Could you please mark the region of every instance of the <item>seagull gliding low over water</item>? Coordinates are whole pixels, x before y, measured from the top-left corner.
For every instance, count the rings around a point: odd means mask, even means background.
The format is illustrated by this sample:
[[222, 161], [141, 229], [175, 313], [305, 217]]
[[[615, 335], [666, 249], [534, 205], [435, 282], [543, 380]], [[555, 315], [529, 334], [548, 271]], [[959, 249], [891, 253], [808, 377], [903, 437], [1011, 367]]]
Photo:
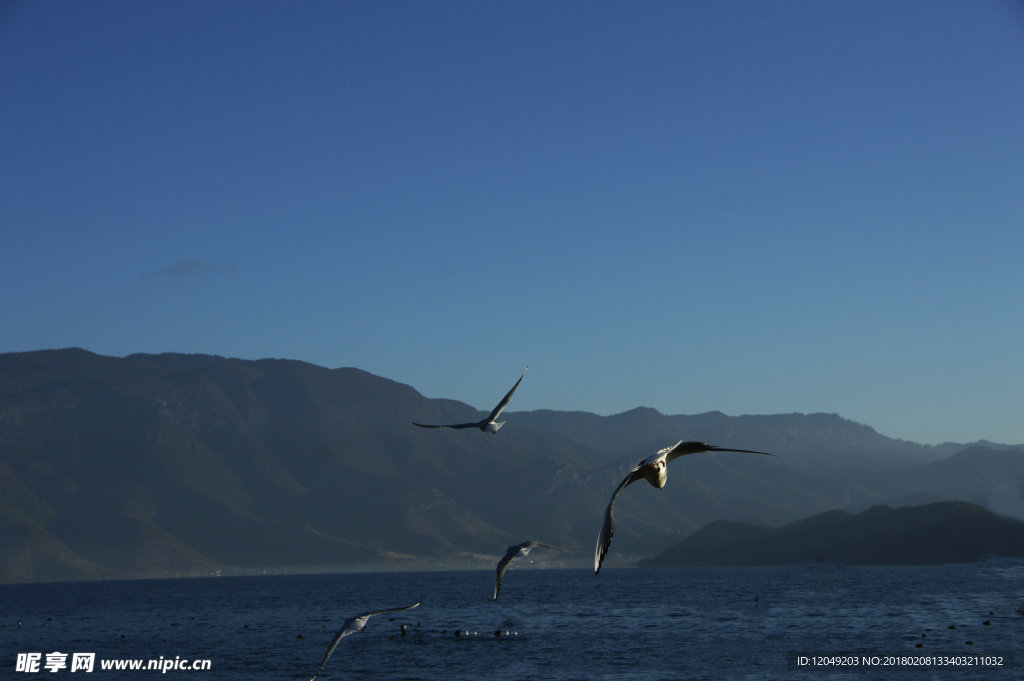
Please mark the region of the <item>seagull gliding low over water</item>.
[[720, 452], [724, 451], [759, 454], [773, 456], [769, 453], [760, 451], [724, 448], [695, 441], [680, 441], [676, 445], [662, 449], [655, 454], [636, 465], [614, 491], [605, 512], [603, 524], [599, 534], [595, 550], [594, 563], [595, 575], [599, 572], [602, 563], [609, 549], [614, 529], [613, 507], [617, 496], [626, 487], [639, 480], [647, 480], [653, 487], [663, 488], [667, 481], [667, 464], [680, 456], [703, 452]]
[[371, 617], [376, 615], [407, 610], [414, 608], [420, 605], [420, 601], [410, 606], [372, 611], [347, 619], [340, 630], [332, 641], [323, 659], [311, 680], [314, 681], [322, 670], [331, 655], [341, 640], [345, 636], [362, 631]]
[[498, 563], [496, 569], [496, 582], [493, 596], [493, 600], [497, 599], [499, 591], [501, 587], [503, 576], [509, 564], [513, 559], [521, 556], [525, 557], [533, 548], [540, 547], [555, 550], [560, 550], [555, 547], [536, 541], [529, 540], [513, 546], [509, 546], [505, 554]]

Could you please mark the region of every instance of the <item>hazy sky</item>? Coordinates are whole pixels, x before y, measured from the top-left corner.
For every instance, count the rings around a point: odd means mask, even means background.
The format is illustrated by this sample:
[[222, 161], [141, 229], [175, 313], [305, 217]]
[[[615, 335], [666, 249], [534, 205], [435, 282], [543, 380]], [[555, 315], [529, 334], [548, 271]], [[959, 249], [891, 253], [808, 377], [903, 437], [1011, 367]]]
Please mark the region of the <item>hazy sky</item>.
[[299, 359], [330, 367], [353, 366], [411, 385], [429, 397], [448, 397], [488, 410], [530, 365], [511, 410], [546, 408], [614, 414], [643, 404], [667, 413], [835, 412], [895, 437], [921, 442], [1024, 441], [1024, 4], [1011, 0], [642, 2], [136, 2], [51, 0], [0, 4], [0, 352], [77, 346], [108, 355], [169, 351]]

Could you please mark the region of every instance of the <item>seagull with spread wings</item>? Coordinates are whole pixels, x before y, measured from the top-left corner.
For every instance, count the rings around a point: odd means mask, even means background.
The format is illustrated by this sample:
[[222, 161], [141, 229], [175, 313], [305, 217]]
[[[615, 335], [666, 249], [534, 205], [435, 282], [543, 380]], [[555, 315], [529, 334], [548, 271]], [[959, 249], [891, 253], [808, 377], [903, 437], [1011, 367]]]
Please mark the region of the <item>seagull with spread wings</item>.
[[675, 459], [685, 455], [703, 452], [732, 452], [751, 453], [772, 456], [770, 453], [752, 450], [723, 448], [697, 441], [680, 441], [676, 445], [665, 448], [636, 465], [614, 491], [605, 512], [603, 524], [599, 534], [595, 550], [594, 563], [595, 575], [599, 572], [602, 563], [610, 547], [614, 528], [613, 507], [617, 496], [625, 488], [636, 481], [645, 480], [658, 489], [663, 488], [667, 481], [667, 464]]
[[555, 550], [560, 550], [555, 547], [537, 541], [529, 540], [513, 546], [509, 546], [505, 554], [498, 563], [496, 569], [496, 579], [493, 597], [496, 601], [501, 586], [504, 574], [507, 569], [510, 562], [517, 557], [525, 557], [534, 548], [540, 547]]
[[346, 636], [362, 631], [371, 617], [382, 614], [407, 610], [414, 608], [420, 605], [420, 601], [410, 606], [371, 611], [350, 618], [345, 621], [341, 629], [333, 639], [311, 681], [314, 681], [322, 670], [331, 655], [341, 640]]
[[519, 379], [499, 403], [486, 418], [476, 422], [453, 424], [431, 425], [429, 424], [413, 423], [413, 425], [424, 428], [440, 428], [461, 429], [476, 428], [484, 432], [488, 432], [494, 434], [503, 426], [505, 422], [497, 422], [496, 420], [509, 403], [512, 396], [518, 387], [528, 369], [528, 366]]

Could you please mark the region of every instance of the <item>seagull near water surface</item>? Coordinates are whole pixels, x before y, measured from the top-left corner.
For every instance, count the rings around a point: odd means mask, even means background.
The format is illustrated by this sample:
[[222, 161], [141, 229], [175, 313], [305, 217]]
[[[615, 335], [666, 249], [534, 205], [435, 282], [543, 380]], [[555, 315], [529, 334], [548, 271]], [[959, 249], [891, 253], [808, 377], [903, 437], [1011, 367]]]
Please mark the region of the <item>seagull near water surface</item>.
[[350, 618], [345, 621], [341, 629], [333, 639], [311, 681], [314, 681], [322, 670], [333, 652], [341, 640], [345, 636], [362, 631], [371, 617], [382, 614], [409, 610], [420, 605], [420, 601], [410, 606], [371, 611]]
[[413, 425], [423, 428], [440, 428], [461, 429], [476, 428], [484, 432], [488, 432], [495, 434], [505, 423], [495, 421], [509, 403], [512, 396], [518, 387], [529, 367], [527, 367], [516, 383], [486, 418], [476, 422], [456, 424], [449, 424], [435, 425], [416, 423], [414, 421]]
[[675, 459], [685, 455], [706, 452], [732, 452], [749, 453], [774, 456], [770, 453], [752, 450], [724, 448], [697, 441], [681, 441], [674, 445], [660, 450], [654, 455], [642, 461], [633, 468], [614, 491], [605, 512], [603, 524], [599, 534], [595, 550], [594, 563], [595, 574], [599, 573], [601, 565], [610, 547], [614, 528], [613, 506], [618, 495], [624, 488], [639, 480], [646, 480], [653, 486], [660, 489], [664, 487], [667, 481], [667, 464]]
[[537, 547], [555, 550], [560, 550], [555, 547], [537, 541], [529, 540], [513, 546], [509, 546], [505, 554], [498, 563], [496, 569], [496, 581], [492, 600], [496, 600], [501, 586], [504, 574], [510, 562], [517, 557], [526, 557], [532, 549]]

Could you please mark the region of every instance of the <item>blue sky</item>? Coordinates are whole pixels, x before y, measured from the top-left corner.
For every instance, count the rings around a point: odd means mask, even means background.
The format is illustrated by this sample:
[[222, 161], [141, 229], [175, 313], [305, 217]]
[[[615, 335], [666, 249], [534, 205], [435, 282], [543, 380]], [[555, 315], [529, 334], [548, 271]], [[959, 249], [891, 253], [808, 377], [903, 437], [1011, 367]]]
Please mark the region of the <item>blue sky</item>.
[[169, 351], [299, 359], [330, 367], [355, 366], [411, 385], [427, 396], [453, 398], [489, 410], [528, 363], [530, 371], [511, 406], [616, 413], [641, 405], [672, 413], [834, 412], [893, 436], [919, 442], [1024, 441], [1024, 6], [1008, 1], [445, 2], [53, 2], [6, 2], [0, 9], [0, 287], [0, 352], [77, 346], [108, 355]]

